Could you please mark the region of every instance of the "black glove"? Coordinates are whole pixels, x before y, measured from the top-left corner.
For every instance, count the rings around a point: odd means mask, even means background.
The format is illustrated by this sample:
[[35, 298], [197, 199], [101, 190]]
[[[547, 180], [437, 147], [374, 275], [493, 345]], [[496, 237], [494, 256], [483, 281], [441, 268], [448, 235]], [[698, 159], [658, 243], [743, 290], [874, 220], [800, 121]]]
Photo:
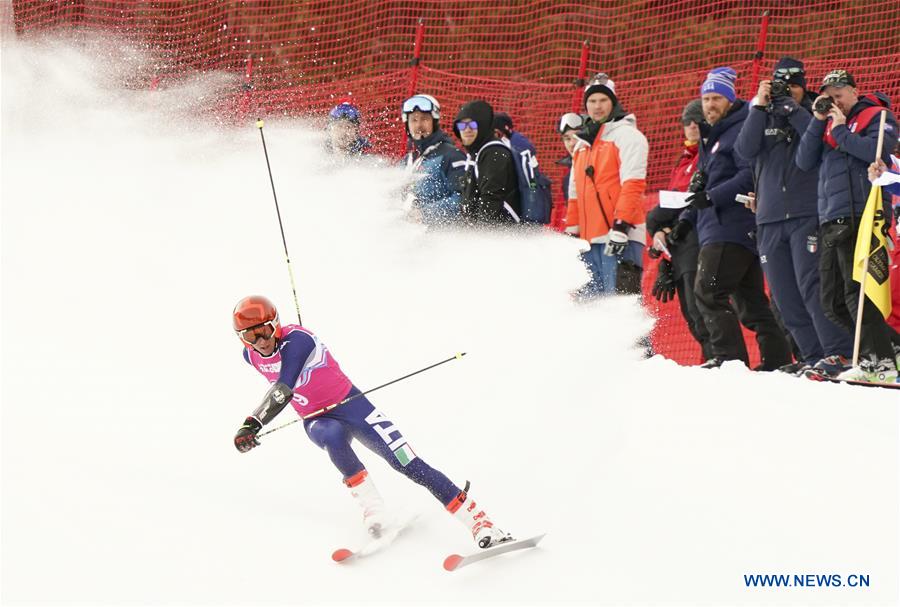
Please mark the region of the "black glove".
[[676, 286], [672, 264], [664, 258], [659, 265], [657, 278], [652, 288], [651, 293], [656, 299], [662, 303], [666, 303], [675, 299], [676, 295]]
[[706, 172], [702, 170], [697, 170], [692, 176], [688, 188], [688, 192], [695, 193], [706, 189], [708, 180], [708, 176]]
[[691, 194], [686, 199], [690, 206], [698, 210], [709, 208], [713, 204], [705, 190], [701, 190]]
[[257, 439], [256, 435], [262, 427], [262, 423], [254, 417], [251, 416], [246, 419], [236, 434], [234, 439], [234, 443], [236, 447], [240, 452], [244, 453], [261, 444]]
[[801, 106], [790, 96], [775, 98], [771, 103], [771, 112], [773, 116], [784, 117], [790, 116], [794, 112]]
[[621, 256], [624, 252], [628, 243], [628, 231], [635, 226], [621, 220], [614, 220], [613, 224], [608, 234], [606, 246], [604, 252], [608, 256]]
[[647, 253], [649, 258], [653, 259], [657, 259], [662, 256], [662, 251], [651, 246], [652, 247], [648, 247], [648, 249]]
[[674, 247], [681, 243], [688, 234], [692, 231], [693, 227], [689, 221], [683, 220], [679, 220], [677, 224], [673, 228], [666, 236], [666, 243], [669, 248]]

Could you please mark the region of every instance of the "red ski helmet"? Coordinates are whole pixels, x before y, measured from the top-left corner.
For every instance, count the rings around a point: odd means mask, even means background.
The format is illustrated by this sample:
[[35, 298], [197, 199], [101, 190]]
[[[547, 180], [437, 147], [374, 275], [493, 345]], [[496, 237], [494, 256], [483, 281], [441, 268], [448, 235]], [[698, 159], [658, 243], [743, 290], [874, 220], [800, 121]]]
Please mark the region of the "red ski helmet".
[[235, 306], [233, 312], [233, 329], [245, 344], [248, 343], [243, 334], [245, 330], [263, 325], [270, 325], [277, 340], [281, 338], [282, 332], [277, 310], [273, 303], [265, 297], [257, 295], [251, 295], [240, 300]]

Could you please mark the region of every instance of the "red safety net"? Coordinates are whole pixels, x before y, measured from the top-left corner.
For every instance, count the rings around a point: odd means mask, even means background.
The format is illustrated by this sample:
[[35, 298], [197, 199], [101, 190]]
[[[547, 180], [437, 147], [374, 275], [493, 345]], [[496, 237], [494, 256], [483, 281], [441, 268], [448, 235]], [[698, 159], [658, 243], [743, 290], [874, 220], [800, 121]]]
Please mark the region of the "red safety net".
[[[578, 79], [601, 70], [612, 76], [622, 105], [637, 115], [638, 125], [650, 142], [648, 191], [664, 188], [682, 141], [680, 114], [684, 105], [696, 97], [705, 73], [714, 66], [729, 65], [739, 72], [738, 92], [747, 99], [778, 56], [791, 55], [804, 60], [811, 89], [828, 70], [841, 66], [853, 73], [862, 92], [881, 90], [900, 102], [900, 2], [896, 0], [576, 0], [516, 0], [493, 3], [482, 0], [303, 0], [12, 0], [15, 31], [22, 36], [57, 27], [109, 31], [134, 40], [158, 58], [146, 86], [157, 86], [191, 71], [228, 70], [244, 75], [244, 83], [219, 106], [237, 120], [268, 114], [322, 114], [339, 99], [350, 96], [363, 110], [367, 133], [380, 153], [398, 155], [403, 151], [404, 131], [399, 121], [399, 104], [412, 92], [430, 93], [440, 99], [447, 126], [462, 102], [481, 97], [513, 117], [516, 128], [535, 142], [545, 171], [554, 179], [557, 197], [562, 170], [551, 162], [565, 153], [554, 129], [560, 114], [580, 108], [582, 86]], [[647, 307], [659, 318], [653, 336], [655, 350], [682, 363], [695, 363], [701, 358], [675, 303], [651, 305]], [[645, 266], [645, 293], [655, 278], [655, 261]], [[751, 336], [747, 335], [754, 362], [759, 358]], [[582, 52], [587, 50], [587, 72], [582, 69]], [[420, 62], [410, 61], [418, 51]]]

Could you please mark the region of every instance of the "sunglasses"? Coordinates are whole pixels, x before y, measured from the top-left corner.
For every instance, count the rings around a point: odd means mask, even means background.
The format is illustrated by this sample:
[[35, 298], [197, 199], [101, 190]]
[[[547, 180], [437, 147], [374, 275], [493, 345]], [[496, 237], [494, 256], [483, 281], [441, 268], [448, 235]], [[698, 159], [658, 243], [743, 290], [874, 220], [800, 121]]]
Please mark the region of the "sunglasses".
[[427, 113], [431, 113], [435, 108], [434, 103], [425, 97], [416, 95], [408, 99], [403, 103], [402, 112], [406, 114], [416, 111]]
[[259, 338], [266, 339], [266, 340], [272, 337], [275, 332], [275, 325], [274, 321], [267, 321], [267, 322], [244, 329], [237, 332], [241, 340], [250, 345], [255, 344]]
[[473, 130], [478, 130], [478, 125], [477, 121], [472, 120], [467, 122], [459, 122], [455, 123], [456, 128], [461, 132], [468, 129]]

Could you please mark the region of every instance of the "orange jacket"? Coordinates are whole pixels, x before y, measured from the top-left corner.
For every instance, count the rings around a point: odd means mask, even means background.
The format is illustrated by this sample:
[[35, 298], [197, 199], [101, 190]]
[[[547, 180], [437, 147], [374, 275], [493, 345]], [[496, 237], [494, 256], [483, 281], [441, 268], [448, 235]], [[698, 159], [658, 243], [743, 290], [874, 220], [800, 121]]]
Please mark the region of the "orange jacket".
[[[646, 138], [636, 127], [634, 114], [629, 114], [620, 120], [603, 124], [592, 146], [583, 141], [578, 142], [573, 158], [572, 181], [570, 185], [566, 232], [578, 235], [589, 242], [605, 242], [612, 222], [619, 219], [636, 227], [629, 232], [629, 239], [645, 243], [645, 221], [646, 213], [643, 197], [646, 186], [646, 176], [648, 145]], [[593, 167], [593, 177], [588, 175], [588, 167]]]

